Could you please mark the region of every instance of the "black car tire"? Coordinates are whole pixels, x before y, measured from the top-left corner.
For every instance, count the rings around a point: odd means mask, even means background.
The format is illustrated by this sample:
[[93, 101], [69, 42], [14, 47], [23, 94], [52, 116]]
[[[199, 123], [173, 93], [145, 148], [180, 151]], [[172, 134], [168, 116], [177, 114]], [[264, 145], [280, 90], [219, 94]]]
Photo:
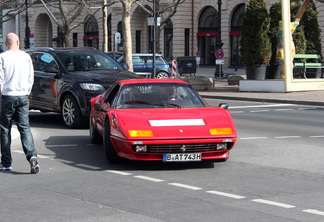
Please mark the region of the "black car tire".
[[99, 144], [103, 142], [103, 139], [94, 126], [92, 119], [92, 117], [90, 113], [89, 124], [89, 128], [90, 140], [92, 144]]
[[169, 74], [167, 72], [163, 71], [162, 71], [156, 74], [156, 76], [157, 79], [165, 79], [169, 78]]
[[73, 96], [69, 95], [68, 95], [64, 97], [62, 104], [61, 110], [63, 118], [64, 124], [69, 128], [79, 128], [83, 125], [82, 121], [83, 119], [81, 115], [81, 112], [79, 108], [78, 104], [76, 100]]
[[104, 129], [103, 145], [105, 153], [106, 159], [107, 159], [109, 163], [113, 164], [118, 163], [122, 160], [121, 159], [117, 154], [115, 149], [111, 141], [110, 136], [110, 125], [108, 121], [106, 121]]

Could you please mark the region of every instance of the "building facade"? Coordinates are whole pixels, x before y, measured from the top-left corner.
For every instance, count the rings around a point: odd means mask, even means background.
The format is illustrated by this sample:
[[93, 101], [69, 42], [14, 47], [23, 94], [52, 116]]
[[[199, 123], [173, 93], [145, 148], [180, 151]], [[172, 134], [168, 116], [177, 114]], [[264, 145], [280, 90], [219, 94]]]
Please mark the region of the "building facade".
[[[166, 21], [166, 25], [159, 35], [159, 49], [158, 53], [162, 53], [167, 60], [175, 59], [180, 56], [200, 56], [200, 66], [215, 66], [215, 53], [219, 48], [216, 43], [217, 43], [219, 23], [221, 28], [221, 41], [223, 45], [221, 49], [223, 50], [225, 66], [232, 66], [232, 56], [235, 50], [239, 50], [241, 35], [241, 29], [248, 0], [223, 0], [219, 2], [218, 0], [187, 0], [179, 6], [175, 15]], [[57, 41], [52, 41], [59, 37], [59, 32], [57, 23], [62, 20], [58, 8], [48, 6], [47, 10], [40, 0], [28, 0], [28, 22], [30, 30], [30, 47], [53, 47], [57, 46]], [[78, 16], [71, 26], [77, 26], [71, 32], [68, 37], [72, 47], [79, 47], [88, 46], [103, 50], [103, 11], [99, 9], [97, 13], [93, 14], [97, 9], [88, 7], [84, 7], [83, 11]], [[152, 27], [148, 18], [152, 15], [148, 12], [152, 11], [152, 3], [144, 0], [138, 2], [142, 5], [132, 4], [131, 21], [132, 49], [134, 53], [147, 53], [152, 52]], [[116, 34], [120, 33], [122, 39], [122, 15], [123, 11], [121, 3], [116, 3], [108, 7], [108, 19], [107, 23], [108, 31], [108, 51], [123, 51], [123, 46], [122, 42], [118, 44], [115, 40]], [[3, 37], [10, 31], [16, 32], [22, 41], [25, 37], [26, 21], [26, 15], [22, 13], [15, 17], [14, 21], [7, 22], [3, 24]], [[72, 0], [64, 1], [64, 10], [67, 11], [72, 8], [75, 4]], [[322, 30], [322, 37], [324, 34], [324, 17], [323, 13], [319, 13], [319, 23]], [[160, 8], [164, 8], [171, 4], [172, 0], [159, 0]], [[324, 3], [315, 1], [315, 8], [320, 12], [324, 10]], [[276, 0], [267, 0], [267, 8], [269, 9]], [[160, 16], [162, 21], [171, 11], [170, 9]], [[219, 7], [221, 6], [221, 19], [219, 22]], [[58, 1], [52, 0], [52, 4]]]

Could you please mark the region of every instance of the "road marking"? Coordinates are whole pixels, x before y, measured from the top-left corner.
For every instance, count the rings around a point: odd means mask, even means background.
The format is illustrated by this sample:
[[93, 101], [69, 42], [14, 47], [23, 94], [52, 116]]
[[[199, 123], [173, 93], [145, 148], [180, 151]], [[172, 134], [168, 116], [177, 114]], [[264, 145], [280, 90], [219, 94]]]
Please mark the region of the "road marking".
[[289, 209], [287, 208], [292, 208], [297, 207], [292, 205], [291, 205], [278, 202], [271, 201], [262, 199], [255, 199], [250, 201], [261, 203], [262, 203], [275, 206], [286, 208]]
[[317, 110], [314, 108], [299, 108], [299, 110]]
[[292, 111], [294, 109], [275, 109], [275, 111]]
[[169, 183], [169, 185], [175, 186], [188, 189], [195, 190], [201, 190], [202, 188], [197, 187], [184, 184], [178, 183]]
[[250, 111], [251, 113], [264, 112], [268, 112], [270, 110], [253, 110], [255, 111]]
[[133, 176], [136, 178], [142, 179], [154, 182], [163, 182], [164, 180], [154, 178], [145, 176], [137, 175], [139, 176]]
[[230, 111], [231, 114], [236, 113], [234, 114], [239, 113], [244, 113], [246, 111]]
[[298, 106], [295, 104], [271, 104], [269, 105], [259, 105], [243, 106], [230, 106], [229, 109], [233, 109], [248, 108], [260, 108], [264, 107], [262, 108], [267, 107], [276, 107], [291, 106]]
[[69, 147], [74, 146], [72, 147], [77, 146], [79, 145], [75, 144], [63, 144], [61, 145], [44, 145], [47, 147]]
[[207, 191], [205, 192], [209, 193], [222, 196], [228, 197], [236, 199], [242, 199], [246, 198], [246, 197], [233, 194], [223, 192], [215, 191]]
[[52, 156], [48, 156], [42, 155], [37, 154], [38, 159], [39, 158], [46, 159], [52, 158]]
[[112, 173], [120, 175], [128, 176], [129, 175], [133, 175], [130, 173], [121, 171], [113, 170], [106, 170], [106, 172]]
[[314, 209], [308, 209], [304, 210], [301, 211], [305, 212], [310, 213], [318, 215], [324, 216], [324, 212], [323, 211], [319, 211]]
[[309, 136], [312, 138], [319, 138], [324, 137], [324, 135], [320, 135], [316, 136]]
[[25, 153], [21, 150], [12, 150], [12, 152], [23, 154]]
[[72, 161], [60, 159], [56, 159], [56, 157], [54, 160], [64, 163], [71, 164], [75, 163]]
[[269, 137], [248, 137], [244, 138], [240, 138], [238, 139], [245, 140], [249, 140], [262, 139], [266, 139]]
[[284, 139], [295, 138], [299, 138], [302, 136], [278, 136], [274, 138], [279, 139]]
[[90, 169], [95, 170], [100, 170], [101, 168], [100, 167], [90, 166], [92, 165], [80, 164], [74, 164], [77, 166]]

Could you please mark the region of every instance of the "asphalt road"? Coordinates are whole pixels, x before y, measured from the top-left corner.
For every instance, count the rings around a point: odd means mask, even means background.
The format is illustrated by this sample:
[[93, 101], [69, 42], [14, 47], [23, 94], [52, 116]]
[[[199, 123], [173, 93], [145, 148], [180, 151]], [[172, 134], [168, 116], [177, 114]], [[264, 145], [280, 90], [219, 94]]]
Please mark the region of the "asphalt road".
[[[71, 130], [64, 127], [59, 115], [48, 113], [31, 112], [30, 120], [35, 142], [38, 150], [41, 172], [36, 175], [29, 174], [29, 166], [22, 152], [19, 138], [14, 139], [12, 145], [12, 153], [14, 160], [12, 172], [1, 173], [0, 194], [0, 215], [7, 221], [176, 221], [324, 221], [324, 171], [323, 158], [324, 124], [323, 111], [324, 107], [283, 104], [271, 104], [237, 101], [230, 101], [230, 110], [237, 128], [239, 138], [226, 163], [211, 163], [207, 162], [174, 164], [133, 162], [128, 161], [117, 165], [111, 165], [106, 162], [101, 145], [90, 145], [88, 129]], [[224, 101], [207, 99], [210, 104], [215, 105]]]

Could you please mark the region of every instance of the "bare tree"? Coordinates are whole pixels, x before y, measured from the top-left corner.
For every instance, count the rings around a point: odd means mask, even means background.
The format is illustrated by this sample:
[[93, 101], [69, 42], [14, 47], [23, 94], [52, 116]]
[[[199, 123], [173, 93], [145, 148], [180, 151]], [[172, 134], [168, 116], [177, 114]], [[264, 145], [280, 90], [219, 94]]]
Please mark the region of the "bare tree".
[[[51, 16], [57, 25], [61, 36], [62, 36], [64, 43], [65, 47], [70, 47], [71, 45], [69, 38], [68, 38], [72, 30], [88, 22], [91, 17], [90, 15], [94, 15], [101, 10], [107, 5], [102, 5], [102, 1], [77, 0], [71, 2], [67, 2], [63, 0], [58, 0], [58, 2], [52, 2], [48, 0], [40, 0]], [[55, 18], [55, 17], [51, 12], [51, 10], [49, 10], [49, 6], [58, 9], [60, 15], [60, 19]], [[88, 15], [85, 20], [80, 20], [79, 17], [82, 13], [87, 13]]]
[[[168, 22], [175, 14], [179, 5], [186, 1], [184, 0], [172, 0], [172, 3], [169, 4], [164, 7], [161, 7], [161, 0], [155, 0], [155, 5], [157, 17], [159, 17], [161, 18], [160, 22], [160, 26], [158, 26], [157, 34], [156, 39], [156, 51], [158, 52], [162, 51], [160, 49], [160, 36], [165, 27], [168, 23]], [[147, 0], [150, 2], [153, 4], [153, 0]]]
[[[18, 14], [26, 10], [26, 8], [25, 4], [18, 4], [18, 2], [14, 0], [1, 0], [0, 5], [0, 25], [3, 23], [8, 21], [15, 17]], [[3, 9], [8, 9], [3, 15], [2, 12]]]

